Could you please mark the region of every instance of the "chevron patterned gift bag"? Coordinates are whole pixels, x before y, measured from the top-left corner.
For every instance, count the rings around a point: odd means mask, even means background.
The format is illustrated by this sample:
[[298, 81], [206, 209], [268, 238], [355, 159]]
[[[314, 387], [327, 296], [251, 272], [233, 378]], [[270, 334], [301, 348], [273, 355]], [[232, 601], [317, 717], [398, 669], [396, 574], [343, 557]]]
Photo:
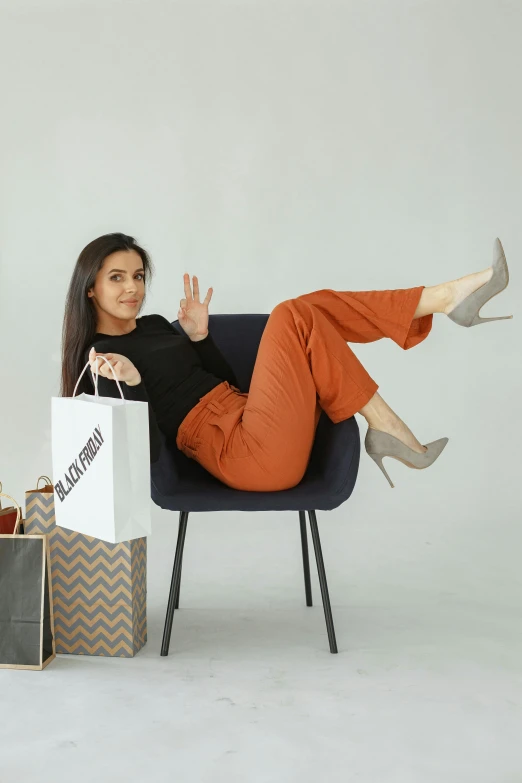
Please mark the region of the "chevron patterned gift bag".
[[[56, 525], [54, 505], [54, 488], [48, 476], [38, 478], [37, 489], [25, 491], [26, 509], [25, 534], [47, 534], [49, 539], [56, 653], [95, 655], [117, 657], [133, 657], [147, 642], [146, 589], [146, 537], [115, 544], [109, 543]], [[48, 483], [39, 488], [41, 478]]]

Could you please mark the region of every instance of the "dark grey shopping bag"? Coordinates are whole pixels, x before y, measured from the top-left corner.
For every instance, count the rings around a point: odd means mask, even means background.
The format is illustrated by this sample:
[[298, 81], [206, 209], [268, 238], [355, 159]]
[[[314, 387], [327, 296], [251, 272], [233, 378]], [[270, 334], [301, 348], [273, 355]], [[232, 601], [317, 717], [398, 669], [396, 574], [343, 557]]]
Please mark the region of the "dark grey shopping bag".
[[32, 669], [41, 670], [55, 658], [55, 647], [52, 609], [49, 548], [46, 535], [19, 535], [22, 511], [14, 499], [4, 493], [0, 493], [2, 497], [9, 498], [17, 508], [17, 519], [13, 535], [0, 534], [0, 668]]

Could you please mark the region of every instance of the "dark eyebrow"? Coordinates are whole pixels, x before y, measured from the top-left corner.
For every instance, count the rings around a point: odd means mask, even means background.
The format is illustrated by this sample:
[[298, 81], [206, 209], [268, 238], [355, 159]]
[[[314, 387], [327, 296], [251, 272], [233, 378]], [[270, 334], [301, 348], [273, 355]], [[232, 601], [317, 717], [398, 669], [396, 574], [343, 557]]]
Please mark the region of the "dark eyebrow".
[[[114, 272], [120, 272], [124, 273], [127, 271], [125, 270], [117, 269], [113, 269], [107, 274], [110, 274]], [[136, 269], [134, 273], [141, 272], [145, 271], [144, 270], [143, 268]]]

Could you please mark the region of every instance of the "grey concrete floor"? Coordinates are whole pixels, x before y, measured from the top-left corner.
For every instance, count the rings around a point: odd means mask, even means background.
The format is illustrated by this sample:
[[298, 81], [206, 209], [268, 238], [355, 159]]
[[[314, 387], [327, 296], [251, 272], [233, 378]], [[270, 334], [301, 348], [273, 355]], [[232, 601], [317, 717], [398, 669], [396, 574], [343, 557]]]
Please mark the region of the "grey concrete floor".
[[[402, 535], [411, 542], [400, 555], [362, 526], [346, 527], [342, 511], [318, 513], [340, 654], [330, 655], [315, 566], [313, 562], [314, 608], [305, 607], [297, 515], [255, 515], [195, 514], [189, 519], [180, 609], [175, 616], [169, 657], [159, 655], [177, 525], [175, 516], [156, 509], [154, 533], [148, 544], [148, 643], [133, 660], [59, 655], [44, 672], [0, 671], [1, 725], [0, 783], [127, 781], [202, 783], [209, 781], [298, 782], [328, 779], [364, 783], [516, 783], [522, 782], [522, 647], [518, 599], [494, 603], [453, 572], [441, 529], [409, 528]], [[487, 580], [476, 553], [476, 583]]]

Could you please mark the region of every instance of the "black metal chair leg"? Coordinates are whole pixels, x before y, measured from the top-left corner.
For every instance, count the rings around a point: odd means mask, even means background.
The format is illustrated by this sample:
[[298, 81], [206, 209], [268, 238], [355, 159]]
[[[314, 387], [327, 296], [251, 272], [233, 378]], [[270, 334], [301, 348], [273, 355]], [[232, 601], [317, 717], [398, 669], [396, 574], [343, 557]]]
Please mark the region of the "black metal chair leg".
[[299, 513], [302, 550], [303, 563], [305, 587], [306, 605], [310, 608], [313, 604], [312, 600], [311, 583], [309, 559], [305, 512], [300, 510]]
[[[181, 582], [182, 568], [183, 562], [184, 544], [181, 553], [181, 557], [179, 569], [179, 574], [177, 583], [176, 587], [175, 598], [175, 609], [179, 609], [180, 586]], [[181, 517], [184, 512], [180, 512], [179, 526], [178, 537], [179, 537], [180, 528], [181, 522]], [[187, 513], [187, 522], [188, 520], [188, 511]]]
[[182, 557], [188, 519], [189, 512], [180, 512], [180, 519], [177, 543], [167, 609], [161, 651], [162, 656], [168, 655], [172, 625], [176, 601], [176, 594], [179, 590]]
[[338, 653], [328, 589], [320, 540], [315, 510], [309, 510], [308, 513], [315, 552], [320, 586], [321, 590], [326, 622], [331, 653]]

